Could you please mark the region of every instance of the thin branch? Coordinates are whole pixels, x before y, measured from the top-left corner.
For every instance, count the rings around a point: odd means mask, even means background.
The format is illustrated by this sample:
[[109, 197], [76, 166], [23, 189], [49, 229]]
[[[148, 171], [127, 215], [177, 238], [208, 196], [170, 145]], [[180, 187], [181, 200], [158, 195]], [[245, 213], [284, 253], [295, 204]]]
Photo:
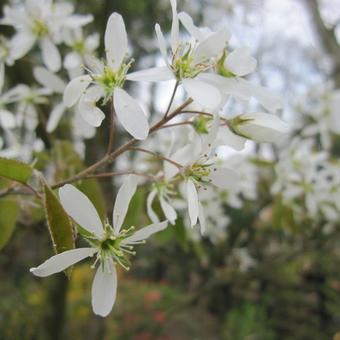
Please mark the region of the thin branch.
[[211, 117], [213, 117], [213, 114], [211, 113], [206, 112], [202, 111], [192, 110], [185, 110], [180, 112], [182, 113], [180, 114], [190, 114], [203, 115]]
[[23, 184], [24, 186], [25, 187], [30, 191], [38, 198], [40, 199], [41, 198], [41, 194], [33, 187], [30, 185], [26, 183], [27, 184]]
[[[130, 148], [140, 140], [133, 138], [129, 140], [129, 141], [122, 145], [112, 153], [106, 155], [101, 159], [87, 168], [83, 170], [77, 174], [63, 181], [57, 183], [51, 186], [52, 190], [53, 189], [60, 187], [68, 183], [75, 182], [82, 179], [96, 170], [105, 164], [114, 160]], [[163, 117], [160, 121], [156, 123], [151, 127], [149, 131], [149, 135], [158, 130], [165, 124], [182, 112], [182, 110], [193, 102], [193, 99], [189, 98], [186, 101], [170, 114]]]
[[114, 132], [115, 128], [114, 123], [114, 118], [115, 112], [113, 98], [112, 99], [110, 103], [109, 122], [109, 141], [106, 154], [111, 154], [112, 150], [113, 150], [114, 136]]
[[164, 156], [146, 149], [138, 147], [132, 147], [128, 149], [131, 150], [143, 152], [151, 155], [155, 157], [168, 162], [172, 164], [178, 168], [180, 168], [179, 169], [183, 167], [182, 165]]
[[84, 179], [88, 179], [103, 178], [119, 176], [130, 175], [134, 175], [138, 176], [145, 177], [153, 181], [154, 181], [156, 177], [152, 175], [150, 175], [143, 173], [138, 172], [131, 170], [132, 171], [113, 172], [98, 173], [84, 177]]
[[164, 117], [166, 118], [170, 110], [172, 104], [174, 100], [175, 95], [177, 91], [179, 85], [179, 81], [177, 80], [170, 100], [166, 111]]
[[[205, 112], [203, 111], [191, 110], [185, 110], [180, 113], [182, 114], [191, 114], [202, 115], [211, 117], [215, 116], [211, 113]], [[228, 119], [224, 118], [225, 117], [220, 117], [220, 120], [224, 121], [226, 123], [223, 125], [227, 125], [229, 124]]]
[[3, 197], [4, 197], [8, 195], [13, 194], [14, 190], [15, 192], [15, 187], [10, 187], [5, 189], [4, 189], [0, 191], [0, 198]]
[[185, 121], [177, 123], [163, 125], [163, 126], [159, 128], [161, 129], [169, 128], [173, 127], [187, 125], [193, 125], [193, 122], [191, 121]]

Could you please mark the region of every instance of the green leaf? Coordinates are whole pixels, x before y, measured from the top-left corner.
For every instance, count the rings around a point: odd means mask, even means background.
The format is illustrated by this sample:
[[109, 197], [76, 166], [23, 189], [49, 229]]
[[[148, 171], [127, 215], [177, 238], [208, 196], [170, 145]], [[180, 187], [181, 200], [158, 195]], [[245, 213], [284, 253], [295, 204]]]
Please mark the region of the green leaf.
[[74, 248], [74, 241], [72, 225], [70, 219], [57, 198], [51, 189], [44, 182], [43, 186], [44, 190], [44, 194], [43, 199], [45, 211], [49, 229], [55, 252], [60, 253]]
[[33, 172], [33, 168], [29, 165], [20, 161], [0, 157], [0, 177], [4, 177], [9, 179], [15, 181], [22, 183], [26, 183], [30, 178], [31, 177]]
[[0, 200], [0, 250], [6, 245], [10, 238], [14, 230], [16, 223], [17, 217], [19, 212], [19, 208], [18, 204], [16, 200], [12, 198], [4, 198]]

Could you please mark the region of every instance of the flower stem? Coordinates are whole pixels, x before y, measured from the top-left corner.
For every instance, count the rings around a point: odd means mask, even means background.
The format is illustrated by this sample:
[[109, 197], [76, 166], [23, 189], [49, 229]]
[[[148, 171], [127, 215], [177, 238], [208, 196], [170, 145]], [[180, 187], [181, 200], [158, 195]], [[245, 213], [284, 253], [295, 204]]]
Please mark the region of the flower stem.
[[115, 131], [114, 120], [115, 110], [114, 106], [113, 97], [110, 103], [109, 122], [109, 141], [107, 149], [106, 155], [108, 155], [112, 152], [114, 140], [114, 129]]
[[171, 98], [168, 105], [167, 109], [165, 113], [164, 118], [166, 118], [171, 108], [171, 106], [174, 100], [175, 95], [177, 91], [177, 89], [179, 85], [179, 81], [177, 80], [173, 91], [172, 94]]

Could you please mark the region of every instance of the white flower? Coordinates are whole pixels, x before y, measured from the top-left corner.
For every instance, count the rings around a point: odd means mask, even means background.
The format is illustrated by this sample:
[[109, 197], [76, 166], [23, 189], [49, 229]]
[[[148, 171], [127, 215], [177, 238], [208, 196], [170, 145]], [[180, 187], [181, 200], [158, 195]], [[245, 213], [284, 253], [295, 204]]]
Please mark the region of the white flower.
[[277, 116], [265, 113], [258, 112], [256, 113], [243, 114], [234, 118], [229, 121], [231, 130], [241, 136], [260, 142], [278, 142], [288, 135], [289, 131], [289, 125], [277, 117]]
[[331, 84], [318, 84], [317, 86], [313, 86], [299, 101], [296, 106], [297, 111], [302, 113], [304, 118], [301, 125], [296, 127], [298, 131], [302, 127], [302, 135], [305, 137], [320, 136], [320, 140], [322, 147], [329, 150], [332, 146], [332, 140], [333, 134], [340, 135], [340, 123], [338, 118], [338, 114], [340, 103], [340, 90], [335, 90]]
[[178, 174], [184, 178], [185, 188], [185, 194], [192, 228], [199, 219], [201, 226], [201, 231], [205, 231], [205, 218], [203, 208], [199, 201], [198, 188], [211, 184], [221, 189], [228, 190], [233, 190], [238, 182], [238, 177], [236, 173], [229, 168], [219, 166], [214, 158], [213, 149], [214, 142], [219, 125], [219, 117], [215, 114], [213, 123], [209, 133], [203, 141], [198, 139], [178, 150], [169, 158], [179, 164], [183, 167], [180, 169], [167, 161], [164, 165], [164, 171], [167, 182], [173, 177]]
[[90, 59], [99, 45], [99, 34], [95, 33], [88, 36], [84, 37], [82, 29], [78, 27], [74, 29], [65, 30], [64, 35], [64, 40], [67, 45], [72, 48], [72, 51], [66, 54], [63, 64], [68, 71], [71, 78], [82, 75], [84, 72], [82, 65], [85, 64], [88, 59]]
[[59, 189], [60, 200], [65, 210], [75, 222], [79, 224], [87, 233], [85, 237], [91, 247], [72, 249], [56, 255], [52, 257], [39, 266], [30, 270], [35, 276], [45, 277], [64, 270], [70, 266], [88, 257], [96, 257], [93, 267], [99, 262], [92, 286], [92, 305], [94, 313], [103, 317], [108, 316], [115, 302], [117, 285], [116, 263], [127, 269], [129, 268], [129, 261], [126, 254], [136, 254], [133, 250], [134, 245], [144, 243], [147, 238], [153, 234], [166, 228], [168, 221], [152, 224], [136, 231], [131, 227], [122, 230], [122, 227], [128, 208], [131, 199], [135, 192], [137, 187], [136, 178], [130, 175], [123, 183], [118, 192], [113, 210], [112, 226], [106, 221], [102, 222], [95, 208], [89, 199], [81, 192], [73, 186], [68, 184]]
[[13, 113], [7, 109], [7, 105], [11, 104], [17, 100], [17, 95], [19, 90], [20, 92], [21, 85], [19, 85], [15, 87], [4, 93], [0, 93], [0, 126], [6, 130], [11, 129], [16, 127], [16, 121], [15, 117]]
[[[43, 67], [34, 67], [33, 72], [34, 76], [37, 81], [48, 90], [59, 95], [62, 95], [66, 86], [66, 82], [57, 75], [53, 73], [47, 69]], [[73, 131], [75, 136], [82, 138], [92, 138], [95, 134], [95, 128], [91, 125], [90, 125], [82, 118], [80, 113], [76, 110], [75, 114], [72, 118], [72, 122], [74, 127]], [[49, 115], [46, 126], [46, 131], [50, 133], [54, 131], [57, 127], [63, 115], [67, 109], [62, 101], [55, 105]]]
[[5, 64], [8, 65], [13, 65], [14, 61], [11, 57], [10, 47], [10, 43], [9, 42], [5, 37], [1, 36], [0, 37], [0, 95], [1, 93], [3, 88], [5, 77]]
[[70, 82], [67, 86], [64, 93], [64, 104], [68, 107], [74, 106], [77, 102], [84, 119], [90, 124], [96, 127], [100, 126], [105, 116], [103, 112], [95, 105], [102, 97], [104, 102], [112, 99], [114, 108], [117, 118], [124, 128], [129, 133], [136, 139], [143, 140], [148, 136], [149, 130], [149, 126], [148, 121], [139, 103], [122, 88], [127, 77], [127, 73], [131, 65], [131, 61], [125, 64], [125, 61], [128, 50], [128, 44], [127, 35], [124, 22], [121, 16], [114, 12], [109, 18], [106, 29], [105, 36], [106, 64], [93, 57], [92, 57], [89, 64], [89, 74], [77, 77]]
[[48, 102], [47, 97], [51, 94], [51, 90], [44, 88], [31, 88], [24, 84], [20, 84], [8, 92], [10, 95], [10, 101], [13, 103], [17, 103], [16, 114], [16, 126], [22, 126], [26, 128], [31, 131], [35, 130], [37, 126], [39, 121], [38, 116], [38, 112], [36, 106], [40, 104], [45, 104]]
[[252, 57], [248, 49], [246, 48], [238, 48], [228, 54], [224, 62], [224, 67], [229, 71], [233, 73], [233, 74], [241, 77], [249, 74], [255, 71], [257, 63], [256, 59]]
[[198, 79], [207, 83], [219, 89], [223, 95], [228, 96], [232, 96], [240, 100], [245, 100], [247, 101], [254, 97], [265, 109], [269, 111], [274, 112], [282, 108], [283, 103], [281, 97], [273, 93], [266, 88], [258, 85], [253, 84], [247, 80], [236, 76], [234, 77], [226, 77], [219, 75], [208, 73], [203, 73], [198, 75]]
[[171, 193], [170, 185], [165, 182], [164, 183], [160, 181], [161, 182], [154, 183], [153, 189], [149, 194], [147, 198], [147, 212], [150, 219], [153, 223], [159, 222], [159, 219], [152, 207], [153, 202], [156, 196], [158, 197], [160, 204], [162, 210], [166, 218], [171, 224], [175, 224], [176, 218], [177, 220], [177, 215], [176, 211], [173, 207], [170, 202], [169, 196], [172, 192]]
[[[171, 34], [171, 53], [169, 58], [168, 55], [165, 39], [158, 23], [155, 28], [159, 46], [162, 55], [165, 61], [166, 66], [152, 68], [135, 72], [128, 75], [127, 79], [134, 81], [163, 81], [175, 79], [181, 83], [190, 97], [206, 108], [213, 109], [217, 108], [221, 104], [222, 98], [218, 89], [211, 85], [197, 78], [197, 75], [212, 68], [216, 63], [217, 58], [225, 47], [230, 37], [228, 32], [224, 30], [213, 32], [208, 32], [201, 30], [193, 25], [192, 20], [188, 14], [184, 13], [177, 14], [176, 1], [171, 0], [173, 16]], [[184, 27], [193, 35], [193, 40], [186, 42], [182, 42], [179, 38], [179, 19], [183, 23]]]
[[0, 24], [13, 26], [16, 30], [16, 34], [12, 38], [10, 42], [10, 57], [14, 60], [20, 59], [30, 51], [36, 42], [39, 43], [42, 55], [43, 62], [51, 71], [55, 72], [59, 70], [61, 66], [61, 59], [60, 54], [56, 46], [60, 41], [61, 31], [62, 27], [72, 27], [75, 25], [84, 25], [93, 20], [91, 16], [86, 16], [72, 15], [73, 7], [69, 4], [54, 3], [49, 0], [27, 0], [24, 5], [14, 7], [4, 6], [4, 17], [1, 19]]

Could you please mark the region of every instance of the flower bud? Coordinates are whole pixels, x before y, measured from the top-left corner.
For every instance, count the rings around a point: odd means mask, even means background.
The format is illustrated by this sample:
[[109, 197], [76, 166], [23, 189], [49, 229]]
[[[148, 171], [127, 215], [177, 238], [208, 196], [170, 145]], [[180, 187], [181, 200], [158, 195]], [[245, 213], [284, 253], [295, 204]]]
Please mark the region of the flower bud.
[[229, 121], [230, 127], [234, 133], [244, 137], [250, 139], [260, 142], [277, 142], [287, 135], [289, 131], [289, 127], [287, 123], [286, 123], [276, 116], [270, 114], [258, 112], [259, 113], [255, 113], [243, 114]]

